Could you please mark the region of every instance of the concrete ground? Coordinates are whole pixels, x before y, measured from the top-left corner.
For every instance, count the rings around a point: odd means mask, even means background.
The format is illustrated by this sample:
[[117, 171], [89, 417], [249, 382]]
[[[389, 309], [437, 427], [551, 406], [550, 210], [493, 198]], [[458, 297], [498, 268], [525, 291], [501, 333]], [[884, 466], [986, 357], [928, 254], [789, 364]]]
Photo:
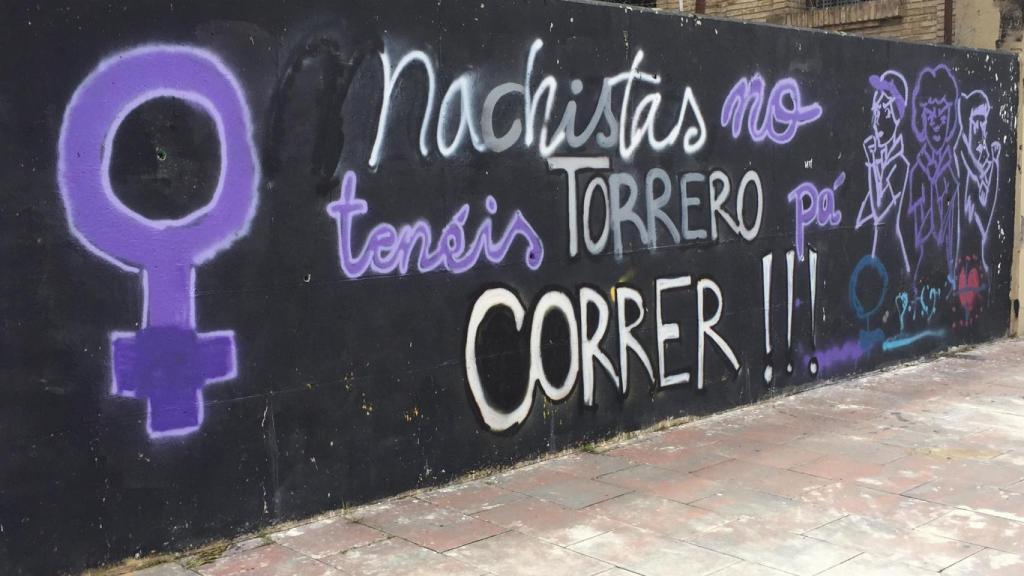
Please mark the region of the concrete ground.
[[215, 561], [199, 566], [187, 559], [134, 573], [139, 576], [430, 575], [626, 576], [899, 575], [1024, 575], [1024, 341], [1007, 340], [916, 365], [846, 381], [587, 451], [565, 455], [501, 474], [323, 517], [234, 545]]

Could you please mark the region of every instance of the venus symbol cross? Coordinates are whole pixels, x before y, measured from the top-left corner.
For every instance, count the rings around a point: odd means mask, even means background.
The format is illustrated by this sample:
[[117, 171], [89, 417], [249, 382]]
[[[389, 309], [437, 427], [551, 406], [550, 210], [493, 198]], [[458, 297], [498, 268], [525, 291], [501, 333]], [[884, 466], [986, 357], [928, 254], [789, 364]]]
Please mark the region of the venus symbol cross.
[[[79, 86], [67, 107], [61, 131], [58, 176], [71, 230], [83, 247], [121, 269], [141, 275], [144, 311], [138, 333], [115, 332], [111, 333], [112, 394], [146, 400], [147, 429], [151, 437], [176, 436], [191, 433], [201, 426], [204, 414], [203, 388], [208, 384], [236, 377], [238, 359], [233, 331], [199, 333], [196, 328], [195, 284], [196, 268], [246, 234], [255, 211], [259, 176], [249, 112], [241, 86], [227, 67], [213, 54], [200, 48], [166, 45], [149, 45], [119, 53], [101, 63]], [[176, 221], [145, 218], [122, 203], [113, 190], [109, 174], [114, 138], [121, 123], [136, 107], [156, 98], [178, 99], [206, 112], [215, 122], [220, 143], [220, 176], [211, 202]]]
[[149, 316], [144, 322], [144, 327], [137, 333], [114, 332], [111, 339], [113, 379], [112, 394], [147, 400], [149, 409], [147, 428], [152, 436], [175, 435], [195, 430], [202, 424], [204, 405], [202, 390], [206, 384], [235, 378], [237, 371], [235, 336], [231, 331], [200, 333], [195, 329], [193, 279], [195, 270], [186, 264], [172, 267], [167, 275], [158, 267], [143, 269], [145, 307]]

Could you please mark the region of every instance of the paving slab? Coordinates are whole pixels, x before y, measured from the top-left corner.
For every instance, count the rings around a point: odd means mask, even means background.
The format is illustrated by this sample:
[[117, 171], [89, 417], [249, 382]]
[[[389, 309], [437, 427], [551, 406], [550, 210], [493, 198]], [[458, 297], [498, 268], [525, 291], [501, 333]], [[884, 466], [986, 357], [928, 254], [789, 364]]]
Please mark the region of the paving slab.
[[613, 521], [622, 522], [666, 536], [679, 539], [683, 539], [729, 522], [731, 518], [706, 510], [659, 497], [640, 493], [630, 493], [592, 506], [588, 511]]
[[732, 459], [693, 473], [697, 477], [753, 490], [757, 490], [784, 497], [795, 499], [808, 490], [819, 487], [830, 481], [811, 475], [764, 465], [740, 459]]
[[683, 568], [688, 575], [697, 576], [708, 575], [739, 562], [739, 558], [673, 539], [664, 537], [648, 531], [632, 527], [623, 527], [573, 545], [570, 549], [644, 576], [677, 576]]
[[597, 481], [583, 478], [572, 478], [568, 480], [545, 484], [525, 491], [525, 493], [540, 499], [550, 501], [571, 509], [582, 509], [629, 492], [628, 489]]
[[920, 531], [1010, 553], [1018, 553], [1024, 550], [1024, 523], [970, 511], [957, 509], [920, 528]]
[[606, 571], [613, 567], [604, 562], [560, 546], [540, 541], [516, 532], [507, 532], [502, 534], [449, 551], [446, 555], [452, 557], [497, 576], [534, 576], [541, 574], [548, 576], [592, 576]]
[[487, 573], [483, 570], [463, 563], [458, 560], [398, 538], [392, 538], [362, 547], [352, 549], [340, 554], [326, 558], [324, 562], [342, 570], [344, 574], [367, 576], [433, 576], [437, 575], [454, 576], [480, 576]]
[[278, 544], [269, 544], [226, 557], [199, 568], [199, 573], [203, 576], [345, 576], [329, 565]]
[[[728, 487], [702, 499], [692, 502], [693, 506], [713, 511], [725, 516], [742, 516], [762, 519], [786, 513], [795, 505], [793, 500], [765, 492], [735, 487]], [[840, 512], [836, 514], [840, 516], [844, 514]]]
[[864, 553], [821, 573], [821, 576], [935, 576], [938, 572], [895, 562], [891, 559], [870, 554]]
[[599, 477], [599, 481], [626, 488], [647, 493], [683, 503], [690, 503], [715, 494], [727, 486], [720, 482], [655, 466], [642, 464]]
[[713, 576], [792, 576], [788, 573], [777, 570], [753, 563], [744, 561], [733, 565], [714, 573]]
[[989, 549], [985, 549], [957, 563], [943, 572], [944, 576], [971, 576], [975, 575], [998, 576], [1024, 576], [1024, 556], [997, 551]]
[[338, 553], [353, 547], [361, 546], [387, 538], [386, 534], [370, 527], [352, 522], [343, 517], [333, 517], [306, 524], [302, 524], [285, 531], [276, 533], [271, 537], [274, 541], [302, 554], [318, 559]]
[[635, 465], [630, 461], [607, 454], [599, 454], [588, 452], [580, 452], [552, 459], [542, 463], [540, 467], [577, 477], [591, 479], [627, 468]]
[[923, 532], [875, 519], [850, 515], [808, 532], [807, 536], [871, 553], [895, 563], [906, 564], [928, 570], [938, 571], [948, 567], [981, 550], [981, 546], [975, 545], [930, 532]]
[[566, 546], [597, 536], [611, 530], [623, 526], [621, 522], [586, 512], [565, 508], [555, 503], [532, 498], [526, 498], [478, 513], [477, 517], [490, 523], [508, 529], [514, 529], [544, 541]]
[[420, 494], [420, 499], [469, 515], [496, 507], [525, 497], [525, 495], [498, 486], [484, 481], [467, 482]]
[[839, 482], [806, 491], [799, 496], [801, 500], [832, 511], [879, 519], [891, 523], [897, 523], [910, 528], [922, 525], [943, 515], [951, 510], [950, 506], [902, 495], [894, 494], [871, 488], [858, 483]]
[[1024, 522], [1024, 494], [1010, 490], [1003, 490], [990, 484], [985, 484], [983, 479], [975, 481], [941, 478], [904, 493], [911, 497], [974, 511], [1019, 522]]
[[711, 529], [692, 539], [694, 543], [702, 547], [741, 557], [745, 560], [799, 576], [812, 576], [857, 556], [861, 551], [853, 548], [778, 530], [767, 523], [741, 521]]
[[391, 502], [369, 508], [358, 514], [359, 521], [364, 524], [438, 552], [442, 552], [501, 533], [503, 528], [453, 510], [413, 498], [408, 498]]

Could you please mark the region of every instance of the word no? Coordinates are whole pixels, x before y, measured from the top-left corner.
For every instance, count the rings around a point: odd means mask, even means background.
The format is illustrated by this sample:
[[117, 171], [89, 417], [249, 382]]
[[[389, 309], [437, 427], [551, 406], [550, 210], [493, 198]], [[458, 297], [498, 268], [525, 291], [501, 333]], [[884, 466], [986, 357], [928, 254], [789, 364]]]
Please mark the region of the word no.
[[822, 116], [822, 108], [818, 103], [804, 105], [798, 83], [792, 78], [785, 78], [778, 81], [771, 90], [766, 101], [765, 96], [766, 83], [759, 73], [748, 79], [744, 77], [737, 81], [723, 103], [720, 121], [722, 127], [731, 127], [731, 132], [734, 139], [738, 139], [743, 132], [745, 116], [748, 131], [752, 140], [759, 143], [767, 139], [777, 144], [786, 144], [792, 140], [801, 126], [812, 123]]

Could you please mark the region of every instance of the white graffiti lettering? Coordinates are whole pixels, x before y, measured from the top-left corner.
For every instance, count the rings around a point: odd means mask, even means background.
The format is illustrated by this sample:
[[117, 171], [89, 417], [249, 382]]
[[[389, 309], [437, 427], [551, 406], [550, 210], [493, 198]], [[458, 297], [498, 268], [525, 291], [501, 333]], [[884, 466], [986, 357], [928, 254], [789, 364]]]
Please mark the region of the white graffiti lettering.
[[[530, 311], [530, 329], [528, 335], [523, 333], [527, 312], [521, 299], [510, 289], [502, 287], [487, 289], [474, 301], [467, 329], [464, 352], [467, 378], [472, 398], [485, 425], [494, 432], [501, 432], [523, 423], [530, 413], [538, 385], [547, 398], [557, 403], [571, 396], [578, 380], [582, 379], [583, 403], [587, 406], [595, 406], [596, 363], [621, 397], [629, 395], [630, 361], [634, 358], [639, 361], [648, 380], [659, 389], [690, 383], [690, 370], [669, 375], [667, 366], [679, 353], [671, 354], [666, 346], [670, 342], [695, 342], [697, 389], [705, 387], [708, 342], [717, 348], [730, 370], [737, 373], [741, 366], [732, 348], [716, 329], [724, 317], [725, 302], [720, 287], [712, 279], [700, 278], [694, 287], [691, 275], [655, 280], [655, 328], [657, 344], [657, 373], [639, 335], [646, 319], [646, 306], [643, 294], [634, 287], [617, 285], [612, 292], [616, 316], [617, 366], [601, 346], [611, 323], [611, 307], [606, 296], [594, 287], [584, 286], [578, 290], [578, 310], [569, 294], [555, 287], [544, 292]], [[478, 364], [477, 347], [484, 335], [480, 329], [489, 315], [503, 309], [511, 312], [517, 333], [529, 338], [529, 368], [525, 395], [516, 407], [506, 411], [496, 407], [488, 397]], [[542, 348], [545, 344], [543, 332], [545, 322], [553, 315], [565, 323], [568, 333], [568, 367], [564, 378], [558, 387], [552, 383], [543, 365]], [[668, 291], [690, 290], [696, 311], [691, 330], [685, 337], [680, 323], [666, 320], [663, 298]]]
[[[576, 257], [580, 252], [580, 235], [587, 252], [592, 255], [604, 254], [610, 237], [614, 254], [621, 257], [636, 243], [645, 248], [720, 240], [719, 223], [747, 242], [755, 241], [760, 231], [764, 212], [764, 189], [759, 175], [753, 169], [743, 173], [734, 195], [732, 182], [727, 174], [717, 169], [709, 173], [689, 172], [680, 174], [677, 186], [663, 168], [650, 169], [642, 180], [626, 172], [601, 173], [611, 167], [611, 158], [603, 156], [579, 157], [556, 156], [548, 159], [548, 166], [553, 171], [563, 172], [567, 181], [566, 194], [569, 239], [568, 246], [569, 257]], [[601, 222], [594, 222], [591, 217], [595, 210], [605, 215]], [[580, 208], [579, 191], [584, 184], [585, 190]], [[642, 195], [639, 190], [641, 180], [645, 184]], [[678, 217], [670, 216], [676, 206]], [[748, 207], [748, 194], [753, 206]], [[668, 233], [659, 234], [659, 227]]]
[[[396, 88], [415, 63], [423, 68], [427, 78], [425, 107], [420, 120], [419, 152], [424, 158], [431, 154], [430, 133], [437, 112], [434, 143], [442, 157], [450, 158], [469, 146], [478, 152], [502, 153], [521, 143], [524, 148], [536, 148], [542, 158], [550, 157], [563, 147], [579, 149], [591, 142], [604, 149], [616, 149], [620, 159], [630, 161], [643, 144], [655, 152], [666, 152], [680, 144], [683, 154], [692, 155], [703, 149], [707, 139], [707, 127], [695, 94], [689, 85], [683, 88], [675, 121], [665, 134], [659, 135], [657, 128], [668, 98], [660, 92], [662, 76], [642, 69], [644, 50], [637, 50], [629, 69], [603, 78], [597, 102], [584, 128], [577, 130], [579, 106], [575, 99], [585, 89], [581, 79], [568, 81], [568, 101], [559, 93], [566, 82], [547, 74], [535, 82], [537, 65], [544, 43], [538, 38], [530, 46], [521, 83], [513, 81], [500, 83], [485, 93], [479, 112], [473, 103], [484, 91], [477, 85], [474, 74], [467, 72], [453, 80], [438, 103], [439, 89], [434, 59], [422, 50], [408, 51], [394, 62], [386, 49], [379, 54], [383, 73], [382, 99], [375, 138], [368, 161], [370, 167], [377, 167], [381, 162], [393, 112], [393, 103], [400, 92]], [[508, 98], [518, 96], [522, 98], [522, 109], [501, 134], [495, 124], [495, 110]], [[554, 120], [557, 105], [562, 107], [558, 122]]]

